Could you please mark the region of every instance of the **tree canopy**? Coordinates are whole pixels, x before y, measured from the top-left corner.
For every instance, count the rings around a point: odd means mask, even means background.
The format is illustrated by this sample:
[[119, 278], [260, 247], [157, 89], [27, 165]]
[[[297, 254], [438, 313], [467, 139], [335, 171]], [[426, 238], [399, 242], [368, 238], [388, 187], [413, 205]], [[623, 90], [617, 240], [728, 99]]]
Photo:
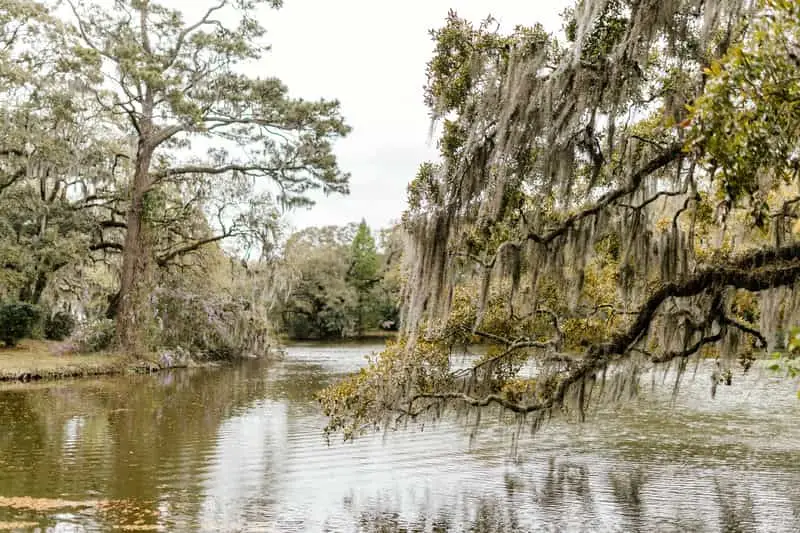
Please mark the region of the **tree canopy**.
[[269, 49], [257, 12], [281, 6], [279, 0], [219, 0], [192, 14], [155, 0], [129, 0], [107, 3], [79, 0], [62, 2], [9, 0], [0, 4], [1, 45], [0, 60], [0, 255], [0, 297], [39, 303], [44, 294], [51, 301], [88, 300], [86, 280], [101, 272], [103, 292], [111, 291], [105, 314], [116, 320], [117, 345], [124, 351], [140, 354], [153, 350], [161, 340], [156, 332], [164, 330], [155, 295], [180, 272], [201, 270], [205, 250], [213, 256], [219, 245], [247, 260], [269, 258], [281, 229], [281, 216], [287, 209], [311, 206], [310, 191], [347, 194], [349, 175], [338, 167], [332, 144], [349, 132], [335, 100], [310, 101], [292, 97], [280, 79], [265, 74], [259, 61]]
[[[800, 131], [798, 67], [800, 63], [800, 4], [790, 0], [674, 0], [651, 2], [628, 0], [580, 0], [564, 13], [564, 31], [553, 36], [540, 25], [515, 27], [510, 34], [499, 34], [492, 18], [475, 27], [451, 11], [443, 28], [433, 31], [434, 57], [429, 63], [425, 98], [434, 119], [441, 122], [440, 161], [423, 164], [409, 187], [409, 207], [402, 220], [409, 237], [401, 337], [362, 371], [320, 395], [333, 431], [342, 430], [347, 438], [366, 428], [442, 412], [444, 407], [495, 408], [523, 415], [534, 425], [565, 409], [581, 415], [594, 403], [635, 391], [640, 372], [658, 365], [675, 367], [678, 381], [690, 358], [716, 357], [719, 368], [714, 383], [730, 383], [734, 368], [750, 369], [754, 358], [785, 346], [788, 331], [800, 318], [796, 286], [800, 276], [800, 246], [797, 242]], [[481, 341], [489, 345], [486, 353], [465, 369], [456, 370], [450, 355], [457, 346]]]
[[[399, 284], [397, 277], [400, 262], [389, 242], [384, 243], [384, 250], [379, 251], [369, 226], [363, 221], [359, 224], [305, 228], [290, 236], [283, 250], [281, 268], [292, 281], [289, 289], [276, 307], [276, 326], [293, 339], [317, 339], [355, 337], [380, 329], [396, 329], [398, 316]], [[396, 228], [387, 230], [387, 242], [397, 232]]]

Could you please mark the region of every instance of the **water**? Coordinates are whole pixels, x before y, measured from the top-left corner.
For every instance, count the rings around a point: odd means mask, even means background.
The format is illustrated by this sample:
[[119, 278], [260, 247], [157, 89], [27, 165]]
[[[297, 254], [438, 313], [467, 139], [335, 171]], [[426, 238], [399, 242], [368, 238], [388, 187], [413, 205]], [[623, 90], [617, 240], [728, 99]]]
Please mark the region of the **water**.
[[22, 531], [386, 531], [666, 531], [800, 531], [800, 403], [794, 394], [795, 384], [761, 375], [738, 376], [734, 387], [721, 387], [713, 401], [702, 368], [696, 380], [687, 380], [673, 405], [666, 385], [621, 408], [603, 410], [583, 424], [556, 421], [532, 437], [523, 432], [512, 447], [516, 429], [484, 415], [479, 432], [451, 418], [424, 427], [372, 435], [351, 444], [326, 445], [321, 431], [325, 421], [312, 397], [315, 390], [362, 364], [364, 354], [380, 346], [348, 344], [335, 346], [309, 345], [292, 347], [284, 361], [272, 363], [255, 361], [233, 367], [26, 385], [0, 385], [0, 530], [16, 523]]

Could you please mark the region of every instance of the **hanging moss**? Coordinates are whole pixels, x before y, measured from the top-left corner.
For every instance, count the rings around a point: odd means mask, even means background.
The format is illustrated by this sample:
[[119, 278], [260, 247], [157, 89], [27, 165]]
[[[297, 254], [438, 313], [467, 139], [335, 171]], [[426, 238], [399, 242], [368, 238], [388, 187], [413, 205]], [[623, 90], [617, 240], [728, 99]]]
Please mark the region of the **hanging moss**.
[[[781, 40], [800, 33], [792, 4], [778, 0], [580, 0], [566, 14], [566, 38], [547, 34], [540, 26], [520, 27], [504, 38], [485, 24], [476, 28], [451, 13], [443, 30], [434, 33], [437, 55], [429, 65], [426, 97], [435, 119], [445, 119], [441, 164], [425, 166], [412, 187], [404, 224], [407, 234], [407, 280], [403, 297], [403, 350], [386, 356], [403, 369], [393, 387], [382, 381], [379, 413], [395, 411], [414, 416], [452, 404], [470, 409], [494, 406], [541, 421], [564, 407], [582, 416], [590, 402], [621, 401], [638, 391], [639, 377], [649, 365], [673, 363], [676, 391], [690, 359], [713, 349], [725, 376], [744, 352], [765, 348], [763, 340], [800, 319], [794, 284], [800, 272], [800, 249], [787, 228], [787, 216], [771, 216], [778, 209], [794, 213], [794, 193], [798, 174], [789, 178], [788, 143], [800, 141], [800, 127], [778, 144], [786, 148], [783, 162], [764, 156], [751, 144], [790, 131], [789, 119], [781, 118], [781, 131], [736, 131], [734, 117], [751, 115], [734, 97], [736, 88], [725, 80], [763, 76], [761, 69], [735, 76], [724, 69], [750, 69], [735, 50], [751, 50], [742, 43], [753, 41], [775, 47], [771, 54], [788, 67], [793, 60], [780, 50]], [[491, 354], [468, 370], [449, 373], [456, 381], [436, 390], [419, 385], [420, 343], [449, 355], [456, 343], [479, 340], [493, 346]], [[733, 301], [738, 290], [759, 294], [758, 327], [739, 314]], [[793, 98], [777, 90], [762, 107], [777, 112]], [[733, 136], [741, 150], [749, 149], [742, 162], [723, 147], [725, 136]], [[522, 373], [527, 364], [537, 384], [534, 394]], [[731, 169], [747, 169], [752, 175], [733, 177]], [[705, 120], [728, 129], [709, 131]], [[778, 24], [782, 32], [770, 33], [771, 24]]]

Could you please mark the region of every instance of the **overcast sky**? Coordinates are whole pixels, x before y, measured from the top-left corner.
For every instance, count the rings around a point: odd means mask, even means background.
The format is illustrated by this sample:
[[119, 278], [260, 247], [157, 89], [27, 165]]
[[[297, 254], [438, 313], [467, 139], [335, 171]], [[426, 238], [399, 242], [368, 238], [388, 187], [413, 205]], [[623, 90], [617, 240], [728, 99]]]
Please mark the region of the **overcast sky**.
[[273, 49], [262, 63], [271, 70], [263, 75], [276, 75], [287, 84], [293, 96], [336, 98], [341, 101], [343, 114], [354, 131], [335, 147], [341, 167], [352, 174], [350, 196], [320, 197], [313, 209], [292, 212], [289, 220], [298, 228], [313, 225], [341, 224], [365, 218], [374, 230], [398, 219], [406, 203], [406, 187], [420, 163], [437, 157], [434, 142], [428, 140], [429, 120], [422, 98], [422, 88], [425, 81], [425, 65], [432, 55], [432, 44], [427, 30], [442, 26], [449, 8], [455, 9], [461, 16], [478, 22], [490, 13], [500, 21], [503, 29], [511, 29], [516, 24], [543, 23], [548, 30], [557, 31], [561, 25], [559, 15], [567, 0], [411, 0], [404, 2], [365, 0], [286, 0], [282, 10], [265, 12], [263, 22]]

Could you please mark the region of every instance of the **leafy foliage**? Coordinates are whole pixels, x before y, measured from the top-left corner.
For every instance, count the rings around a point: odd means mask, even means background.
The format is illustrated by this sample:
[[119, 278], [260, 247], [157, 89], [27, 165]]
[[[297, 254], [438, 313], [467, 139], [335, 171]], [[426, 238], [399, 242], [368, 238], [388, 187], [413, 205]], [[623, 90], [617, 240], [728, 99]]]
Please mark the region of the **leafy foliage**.
[[278, 297], [277, 291], [280, 285], [271, 263], [259, 262], [243, 265], [228, 258], [221, 250], [208, 247], [199, 259], [195, 269], [165, 274], [154, 297], [159, 342], [158, 351], [183, 349], [196, 358], [215, 359], [233, 359], [267, 354], [274, 343], [274, 332], [270, 317], [269, 307]]
[[795, 185], [800, 171], [800, 156], [796, 153], [800, 139], [800, 86], [795, 80], [800, 63], [798, 45], [800, 41], [800, 7], [796, 2], [780, 0], [763, 1], [763, 13], [753, 21], [746, 40], [731, 46], [724, 56], [712, 62], [704, 71], [708, 81], [703, 95], [691, 106], [694, 146], [701, 147], [709, 165], [718, 172], [723, 202], [729, 210], [733, 204], [747, 202], [751, 204], [751, 214], [756, 225], [763, 227], [768, 224], [769, 209], [766, 194], [782, 185]]
[[360, 288], [367, 288], [376, 282], [379, 268], [379, 260], [376, 247], [376, 243], [366, 222], [362, 220], [350, 245], [350, 267], [348, 270], [348, 277], [354, 285]]
[[28, 303], [22, 302], [12, 302], [10, 303], [0, 304], [0, 338], [7, 347], [15, 347], [20, 340], [30, 336], [41, 315], [40, 310], [36, 307]]
[[332, 338], [361, 335], [366, 329], [375, 329], [388, 322], [393, 326], [397, 323], [399, 283], [396, 275], [400, 262], [396, 249], [378, 253], [375, 241], [368, 226], [363, 222], [342, 227], [307, 228], [291, 236], [286, 243], [283, 260], [285, 270], [292, 273], [295, 280], [276, 312], [280, 316], [284, 331], [292, 338]]
[[115, 335], [115, 321], [110, 319], [100, 318], [86, 322], [80, 325], [73, 338], [75, 344], [79, 351], [87, 353], [100, 352], [108, 349], [112, 346]]
[[[275, 77], [245, 75], [242, 67], [258, 60], [269, 50], [255, 12], [262, 7], [279, 8], [282, 2], [223, 0], [192, 16], [166, 2], [23, 1], [11, 0], [0, 5], [0, 283], [0, 297], [55, 308], [69, 308], [84, 321], [106, 316], [117, 320], [117, 339], [129, 353], [142, 353], [176, 341], [158, 323], [151, 294], [190, 294], [209, 299], [220, 311], [234, 298], [225, 283], [190, 288], [179, 281], [178, 270], [197, 282], [204, 267], [203, 251], [223, 245], [229, 254], [263, 266], [272, 260], [285, 210], [310, 204], [309, 191], [347, 194], [349, 176], [339, 168], [332, 150], [333, 143], [349, 132], [335, 100], [307, 100], [290, 97], [288, 88]], [[198, 326], [197, 320], [172, 320], [172, 325]]]
[[367, 326], [375, 327], [377, 322], [375, 303], [371, 296], [375, 291], [375, 287], [380, 280], [379, 275], [379, 258], [377, 253], [375, 241], [367, 224], [362, 220], [350, 245], [349, 256], [350, 265], [347, 274], [347, 281], [355, 290], [357, 294], [355, 317], [355, 331], [360, 335]]
[[46, 339], [60, 341], [65, 339], [72, 335], [76, 325], [76, 321], [72, 314], [63, 311], [59, 311], [46, 317], [44, 328], [44, 334]]
[[[676, 390], [690, 357], [717, 358], [712, 396], [718, 384], [732, 385], [736, 366], [746, 372], [757, 358], [779, 348], [780, 333], [800, 323], [800, 247], [798, 233], [800, 123], [797, 74], [800, 36], [798, 3], [787, 0], [727, 1], [670, 0], [659, 2], [578, 0], [565, 14], [565, 35], [548, 35], [540, 26], [518, 27], [505, 36], [485, 22], [475, 26], [450, 12], [443, 28], [432, 32], [435, 53], [428, 65], [426, 100], [435, 119], [443, 121], [439, 163], [424, 163], [409, 187], [409, 206], [403, 217], [408, 265], [403, 294], [402, 349], [388, 348], [368, 369], [322, 396], [333, 430], [343, 430], [349, 439], [361, 429], [443, 412], [446, 407], [481, 409], [495, 407], [522, 415], [535, 426], [561, 410], [582, 414], [595, 402], [636, 393], [640, 371], [660, 364], [676, 367]], [[450, 355], [456, 347], [479, 341], [488, 345], [485, 354], [470, 361], [468, 369], [456, 369]], [[443, 357], [446, 362], [433, 390], [426, 379], [427, 363], [439, 368]]]
[[318, 396], [325, 415], [331, 418], [324, 432], [328, 438], [337, 432], [342, 432], [346, 439], [353, 438], [366, 429], [379, 427], [377, 423], [383, 412], [379, 401], [386, 389], [404, 385], [406, 381], [407, 371], [412, 370], [422, 390], [432, 391], [453, 381], [448, 371], [448, 358], [436, 343], [418, 343], [409, 356], [404, 341], [393, 341], [389, 340], [385, 351], [378, 355], [374, 354], [368, 358], [367, 366], [345, 379], [336, 386], [323, 390]]

